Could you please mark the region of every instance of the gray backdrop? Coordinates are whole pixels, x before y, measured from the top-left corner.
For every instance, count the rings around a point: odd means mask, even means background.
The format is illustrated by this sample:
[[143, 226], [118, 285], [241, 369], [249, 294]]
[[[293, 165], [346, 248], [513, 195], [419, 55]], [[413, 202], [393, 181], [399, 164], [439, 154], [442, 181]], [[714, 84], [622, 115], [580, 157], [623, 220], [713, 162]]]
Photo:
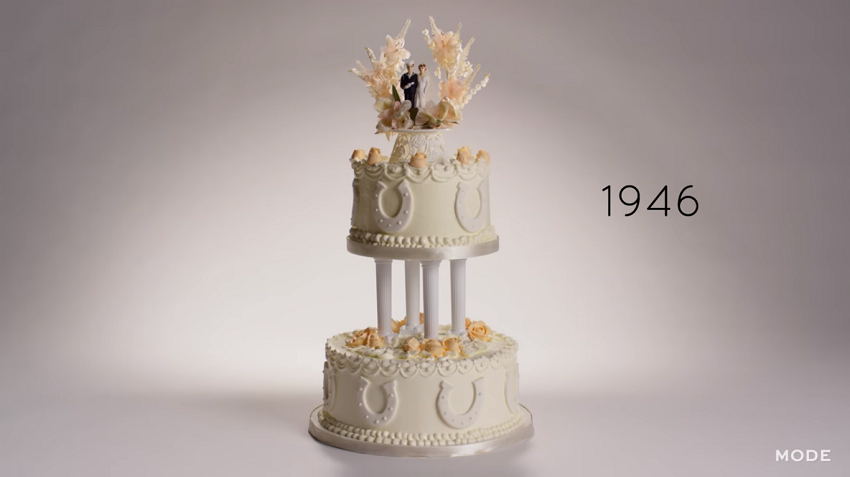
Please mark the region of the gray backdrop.
[[[74, 2], [3, 2], [0, 18], [0, 475], [371, 475], [490, 471], [490, 475], [847, 475], [850, 471], [850, 347], [847, 186], [850, 169], [850, 3], [818, 1], [329, 2], [79, 0]], [[530, 443], [501, 453], [446, 463], [366, 457], [323, 447], [306, 435], [307, 415], [320, 401], [324, 340], [330, 335], [374, 323], [374, 264], [345, 252], [351, 197], [350, 150], [392, 146], [374, 134], [375, 114], [362, 82], [346, 71], [412, 18], [406, 44], [415, 61], [434, 65], [421, 34], [430, 13], [446, 31], [463, 21], [462, 39], [477, 38], [470, 55], [492, 79], [464, 110], [464, 122], [446, 135], [447, 146], [489, 150], [493, 158], [492, 213], [503, 250], [468, 263], [468, 314], [520, 340], [523, 402], [534, 412], [537, 435]], [[617, 203], [607, 218], [605, 187], [639, 186], [643, 207], [630, 218]], [[831, 449], [829, 463], [776, 463], [776, 449]], [[691, 183], [700, 211], [688, 219], [674, 210], [677, 192]], [[671, 215], [644, 209], [664, 184], [669, 186]], [[401, 266], [395, 267], [395, 314], [403, 314]], [[448, 267], [443, 267], [442, 317], [449, 317]]]

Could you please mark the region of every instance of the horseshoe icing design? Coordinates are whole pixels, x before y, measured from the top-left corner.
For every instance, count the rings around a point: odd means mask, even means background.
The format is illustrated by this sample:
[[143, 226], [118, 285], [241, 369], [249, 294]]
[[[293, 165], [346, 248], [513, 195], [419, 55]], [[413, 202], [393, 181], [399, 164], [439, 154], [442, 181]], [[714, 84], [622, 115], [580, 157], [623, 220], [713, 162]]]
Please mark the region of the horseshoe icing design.
[[461, 226], [467, 231], [471, 233], [478, 232], [483, 226], [486, 218], [489, 214], [489, 198], [487, 182], [486, 180], [479, 183], [478, 190], [480, 197], [480, 207], [477, 216], [473, 217], [468, 216], [466, 205], [466, 196], [472, 189], [469, 185], [463, 182], [459, 182], [455, 205], [455, 209], [456, 215]]
[[518, 405], [519, 401], [517, 395], [518, 386], [517, 385], [517, 380], [518, 376], [517, 369], [516, 367], [507, 373], [505, 388], [505, 396], [508, 407], [511, 413], [515, 413], [519, 412]]
[[356, 213], [359, 206], [359, 196], [360, 192], [359, 183], [359, 179], [355, 178], [352, 183], [353, 193], [353, 204], [351, 218], [351, 225], [354, 226], [355, 222]]
[[372, 411], [365, 399], [366, 391], [370, 384], [368, 380], [361, 376], [360, 378], [357, 398], [358, 400], [358, 409], [364, 419], [377, 426], [383, 426], [389, 423], [394, 418], [398, 405], [398, 401], [396, 389], [396, 381], [394, 380], [386, 383], [381, 386], [386, 396], [386, 403], [384, 409], [377, 413]]
[[396, 216], [390, 217], [384, 214], [380, 199], [382, 194], [388, 187], [382, 182], [377, 183], [376, 190], [372, 202], [374, 219], [381, 230], [387, 233], [392, 233], [399, 232], [405, 228], [411, 220], [413, 203], [412, 195], [408, 186], [407, 181], [402, 181], [397, 188], [402, 197], [402, 204]]
[[437, 399], [437, 408], [440, 416], [445, 423], [451, 427], [458, 429], [467, 428], [476, 422], [480, 414], [480, 411], [483, 404], [483, 378], [478, 378], [473, 382], [474, 396], [472, 404], [466, 413], [458, 415], [451, 408], [448, 401], [453, 387], [447, 381], [441, 381], [441, 389]]
[[330, 411], [334, 404], [335, 390], [335, 375], [334, 368], [327, 362], [324, 363], [324, 392], [323, 407], [325, 411]]

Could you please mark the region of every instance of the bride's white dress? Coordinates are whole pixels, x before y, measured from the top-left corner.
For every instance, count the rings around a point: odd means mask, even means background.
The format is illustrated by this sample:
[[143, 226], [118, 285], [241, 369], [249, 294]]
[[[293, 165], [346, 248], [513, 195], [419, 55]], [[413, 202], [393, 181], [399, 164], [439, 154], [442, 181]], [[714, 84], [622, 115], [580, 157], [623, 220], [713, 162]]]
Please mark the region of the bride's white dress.
[[433, 100], [432, 96], [432, 92], [429, 86], [430, 81], [427, 74], [425, 75], [420, 75], [419, 79], [419, 83], [417, 89], [415, 98], [417, 107], [420, 108], [424, 106], [429, 100]]

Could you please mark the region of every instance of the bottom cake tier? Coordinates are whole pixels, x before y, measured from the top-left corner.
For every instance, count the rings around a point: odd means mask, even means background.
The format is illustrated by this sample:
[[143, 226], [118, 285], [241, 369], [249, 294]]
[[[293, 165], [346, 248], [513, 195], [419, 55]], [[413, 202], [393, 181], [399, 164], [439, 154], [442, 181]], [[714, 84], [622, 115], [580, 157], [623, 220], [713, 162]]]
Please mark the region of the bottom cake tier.
[[[519, 404], [519, 381], [516, 341], [501, 334], [489, 332], [482, 339], [450, 336], [448, 327], [441, 327], [440, 340], [424, 340], [419, 332], [403, 333], [374, 347], [362, 345], [365, 330], [337, 335], [327, 341], [324, 369], [324, 400], [311, 419], [311, 435], [328, 444], [366, 453], [423, 456], [458, 455], [483, 452], [530, 437], [532, 432], [530, 413]], [[443, 448], [443, 452], [436, 450], [412, 450], [420, 447]]]

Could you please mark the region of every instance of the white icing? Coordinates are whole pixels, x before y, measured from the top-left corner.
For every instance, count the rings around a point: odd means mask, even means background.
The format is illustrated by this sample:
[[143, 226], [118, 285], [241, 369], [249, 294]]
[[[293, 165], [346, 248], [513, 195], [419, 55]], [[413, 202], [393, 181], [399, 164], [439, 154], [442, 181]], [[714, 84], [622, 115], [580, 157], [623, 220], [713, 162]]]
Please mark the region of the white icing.
[[396, 233], [402, 231], [409, 223], [413, 216], [413, 197], [409, 187], [406, 181], [403, 181], [397, 185], [397, 192], [401, 195], [401, 205], [396, 215], [391, 217], [384, 213], [381, 197], [387, 186], [382, 182], [378, 182], [372, 200], [373, 215], [378, 228], [387, 233]]
[[[378, 246], [418, 248], [463, 246], [498, 239], [491, 225], [488, 187], [490, 167], [485, 161], [477, 161], [465, 166], [456, 160], [448, 164], [429, 164], [422, 168], [415, 168], [406, 163], [381, 163], [370, 165], [363, 162], [352, 161], [353, 174], [358, 180], [354, 218], [351, 234], [352, 241]], [[475, 223], [462, 225], [456, 212], [459, 184], [467, 184], [470, 193], [461, 198], [461, 204], [474, 210], [462, 210]], [[481, 196], [473, 193], [473, 189], [479, 189]]]
[[472, 382], [474, 391], [472, 403], [468, 411], [462, 414], [458, 414], [453, 411], [449, 402], [453, 386], [446, 381], [441, 381], [440, 385], [441, 389], [438, 395], [436, 404], [439, 416], [447, 424], [453, 428], [462, 429], [470, 427], [478, 420], [484, 400], [483, 378], [479, 378]]
[[[490, 342], [462, 340], [462, 346], [467, 355], [449, 355], [439, 358], [414, 356], [410, 357], [405, 354], [396, 357], [392, 350], [386, 348], [376, 349], [364, 346], [353, 348], [345, 347], [345, 341], [351, 337], [352, 333], [344, 333], [331, 338], [326, 345], [326, 355], [328, 362], [338, 369], [369, 376], [373, 376], [379, 373], [383, 376], [392, 377], [399, 374], [406, 378], [417, 374], [426, 377], [438, 372], [442, 376], [450, 376], [456, 373], [466, 375], [474, 369], [481, 373], [488, 368], [509, 370], [515, 364], [518, 345], [514, 339], [495, 332]], [[440, 339], [447, 337], [448, 327], [442, 326]], [[396, 338], [399, 343], [407, 336]], [[420, 332], [414, 335], [423, 338]]]
[[369, 380], [361, 376], [357, 396], [358, 406], [362, 416], [370, 425], [374, 425], [380, 427], [387, 425], [395, 417], [398, 407], [398, 397], [395, 380], [385, 383], [381, 386], [386, 396], [386, 402], [383, 410], [377, 413], [371, 409], [365, 397], [369, 386], [371, 384]]
[[[479, 410], [476, 422], [461, 430], [469, 433], [484, 429], [497, 429], [521, 413], [512, 412], [504, 396], [508, 374], [515, 371], [517, 344], [514, 340], [494, 332], [491, 342], [462, 340], [464, 352], [468, 349], [472, 356], [455, 355], [438, 358], [395, 352], [394, 348], [373, 349], [365, 347], [347, 348], [344, 343], [351, 333], [342, 333], [329, 339], [326, 346], [326, 360], [334, 370], [335, 403], [328, 414], [341, 423], [357, 426], [365, 431], [373, 430], [422, 435], [435, 435], [461, 432], [443, 419], [435, 402], [442, 391], [451, 405], [447, 410], [462, 412], [470, 418], [477, 391], [490, 394], [478, 398], [474, 407]], [[379, 412], [396, 412], [390, 421], [378, 420]], [[393, 411], [389, 411], [390, 388], [397, 399]], [[388, 342], [387, 346], [394, 346], [403, 337], [397, 337]], [[450, 394], [440, 385], [443, 381], [453, 388]], [[441, 339], [450, 330], [444, 324], [441, 328]], [[384, 389], [387, 399], [383, 401], [380, 389]], [[359, 404], [367, 402], [371, 405], [366, 409]], [[483, 378], [476, 390], [475, 381]], [[466, 421], [457, 420], [456, 424], [465, 425]], [[357, 434], [366, 438], [367, 434]]]
[[440, 183], [446, 182], [458, 177], [465, 181], [473, 181], [476, 177], [488, 178], [490, 173], [490, 165], [485, 161], [477, 161], [465, 166], [457, 161], [452, 161], [446, 164], [429, 164], [425, 167], [421, 168], [412, 167], [407, 163], [380, 162], [375, 164], [368, 164], [364, 161], [350, 160], [355, 177], [360, 178], [365, 177], [374, 181], [385, 180], [398, 180], [403, 178], [415, 184], [420, 184], [430, 180]]
[[468, 444], [496, 438], [512, 431], [524, 423], [525, 419], [523, 414], [514, 415], [508, 420], [496, 425], [459, 432], [423, 433], [407, 432], [393, 432], [385, 430], [365, 429], [346, 424], [334, 418], [329, 414], [324, 412], [319, 414], [319, 422], [326, 429], [344, 437], [382, 444], [393, 445], [418, 446], [432, 445], [436, 446]]
[[350, 221], [352, 226], [354, 225], [355, 221], [356, 214], [359, 206], [359, 196], [360, 192], [359, 185], [359, 179], [355, 178], [352, 183], [353, 197], [353, 204], [352, 208], [351, 221]]
[[450, 237], [442, 236], [399, 236], [377, 233], [368, 232], [351, 227], [348, 238], [355, 242], [373, 245], [380, 245], [388, 247], [423, 248], [472, 245], [491, 241], [497, 238], [494, 228], [491, 226], [484, 229], [473, 235], [467, 235]]
[[326, 411], [331, 411], [333, 407], [335, 395], [335, 369], [326, 361], [324, 365], [324, 383], [323, 389], [324, 393], [323, 400], [323, 409]]
[[508, 371], [505, 386], [505, 392], [506, 404], [512, 413], [517, 413], [521, 410], [519, 409], [518, 388], [518, 365], [515, 365], [514, 368]]
[[470, 185], [464, 182], [459, 182], [455, 203], [455, 212], [458, 220], [461, 225], [467, 232], [474, 233], [478, 232], [484, 225], [485, 221], [489, 218], [489, 204], [488, 181], [480, 181], [478, 188], [478, 192], [480, 196], [480, 205], [478, 213], [472, 218], [468, 212], [466, 202], [467, 194], [473, 189]]

